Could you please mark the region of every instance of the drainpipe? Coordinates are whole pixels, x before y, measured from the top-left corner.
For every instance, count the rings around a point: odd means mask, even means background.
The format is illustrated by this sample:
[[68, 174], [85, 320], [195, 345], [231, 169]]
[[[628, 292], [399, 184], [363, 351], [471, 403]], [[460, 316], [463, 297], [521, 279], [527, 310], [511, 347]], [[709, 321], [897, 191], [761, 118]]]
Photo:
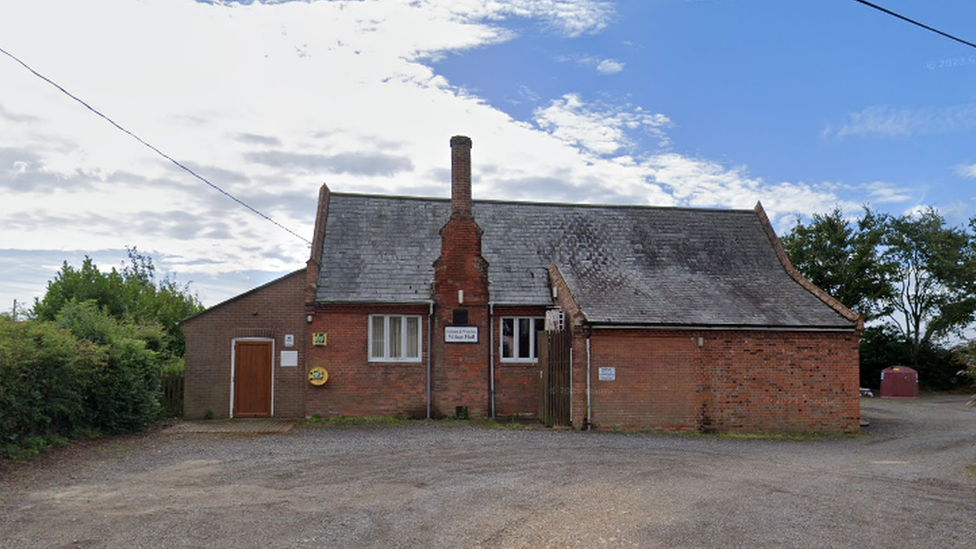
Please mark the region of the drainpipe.
[[495, 419], [495, 364], [493, 320], [493, 302], [489, 302], [489, 314], [488, 319], [489, 337], [490, 373], [490, 418]]
[[427, 326], [427, 362], [426, 367], [427, 371], [426, 380], [426, 419], [430, 420], [432, 416], [431, 404], [432, 386], [431, 374], [432, 370], [432, 323], [434, 308], [434, 303], [432, 299], [429, 303], [429, 310]]
[[586, 382], [586, 396], [587, 402], [586, 411], [587, 415], [586, 420], [586, 429], [589, 430], [592, 424], [591, 395], [591, 344], [590, 340], [591, 334], [587, 333], [586, 346], [587, 357], [586, 358], [587, 363], [586, 370], [587, 379]]

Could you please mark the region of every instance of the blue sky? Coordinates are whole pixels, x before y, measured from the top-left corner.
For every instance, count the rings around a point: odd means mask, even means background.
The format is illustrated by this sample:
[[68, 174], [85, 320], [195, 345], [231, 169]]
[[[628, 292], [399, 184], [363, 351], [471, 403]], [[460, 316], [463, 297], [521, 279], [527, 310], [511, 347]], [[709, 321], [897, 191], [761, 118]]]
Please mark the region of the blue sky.
[[[445, 197], [449, 194], [449, 137], [458, 133], [472, 137], [475, 198], [749, 209], [760, 199], [781, 235], [798, 219], [839, 206], [854, 215], [862, 204], [897, 215], [934, 205], [955, 225], [976, 215], [976, 51], [850, 0], [803, 2], [764, 0], [593, 0], [213, 2], [186, 0], [41, 0], [0, 5], [0, 46], [211, 181], [310, 239], [318, 186], [325, 182], [335, 191]], [[149, 151], [6, 57], [0, 58], [0, 311], [40, 296], [64, 259], [76, 265], [88, 254], [104, 269], [120, 265], [128, 245], [153, 255], [159, 270], [188, 283], [209, 306], [304, 265], [307, 244], [253, 215]], [[963, 0], [932, 2], [878, 0], [884, 7], [975, 42], [976, 3]]]

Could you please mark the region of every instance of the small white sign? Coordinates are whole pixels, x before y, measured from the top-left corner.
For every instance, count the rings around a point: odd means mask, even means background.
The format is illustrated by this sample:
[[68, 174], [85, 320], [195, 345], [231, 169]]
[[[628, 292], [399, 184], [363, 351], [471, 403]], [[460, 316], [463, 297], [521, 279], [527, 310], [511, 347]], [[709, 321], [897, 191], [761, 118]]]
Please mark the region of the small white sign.
[[478, 343], [478, 326], [445, 326], [445, 343]]
[[284, 346], [287, 347], [293, 347], [294, 345], [294, 335], [292, 334], [286, 334], [284, 337]]
[[294, 350], [288, 351], [285, 350], [281, 351], [280, 366], [285, 367], [297, 367], [298, 363], [298, 351]]
[[615, 381], [615, 367], [600, 367], [598, 375], [600, 381]]

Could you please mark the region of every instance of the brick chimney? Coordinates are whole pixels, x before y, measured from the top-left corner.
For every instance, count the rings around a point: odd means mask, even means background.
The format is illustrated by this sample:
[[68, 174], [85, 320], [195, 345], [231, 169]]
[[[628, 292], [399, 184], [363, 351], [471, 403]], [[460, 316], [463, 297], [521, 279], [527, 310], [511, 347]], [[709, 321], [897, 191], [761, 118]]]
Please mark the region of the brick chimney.
[[[434, 263], [433, 297], [435, 313], [433, 326], [431, 379], [432, 391], [432, 412], [435, 417], [451, 416], [463, 409], [473, 417], [485, 417], [491, 414], [489, 386], [490, 335], [489, 314], [488, 264], [482, 255], [482, 231], [473, 217], [470, 151], [473, 143], [466, 136], [453, 136], [451, 140], [452, 157], [451, 206], [450, 216], [440, 231], [441, 241], [441, 254]], [[469, 332], [476, 329], [476, 340], [459, 341], [448, 338], [447, 331], [464, 327]]]
[[465, 136], [455, 136], [451, 138], [452, 160], [452, 174], [451, 219], [464, 220], [473, 220], [472, 209], [471, 172], [471, 157], [470, 153], [472, 146], [472, 140]]

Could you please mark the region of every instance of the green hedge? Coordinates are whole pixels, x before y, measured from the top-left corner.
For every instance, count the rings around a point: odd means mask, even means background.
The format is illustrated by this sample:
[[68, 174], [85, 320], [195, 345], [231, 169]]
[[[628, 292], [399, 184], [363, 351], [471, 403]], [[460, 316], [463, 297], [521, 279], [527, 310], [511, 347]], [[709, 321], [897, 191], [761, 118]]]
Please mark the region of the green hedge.
[[60, 444], [71, 438], [90, 433], [117, 433], [138, 430], [161, 416], [160, 395], [161, 361], [157, 352], [148, 348], [158, 330], [152, 326], [131, 326], [119, 323], [90, 303], [72, 303], [65, 306], [56, 323], [37, 321], [17, 322], [0, 317], [0, 457], [24, 457], [48, 445]]
[[19, 323], [0, 318], [0, 456], [16, 457], [72, 435], [86, 422], [83, 391], [79, 387], [79, 365], [89, 358], [88, 349], [69, 333], [48, 323], [28, 322]]

